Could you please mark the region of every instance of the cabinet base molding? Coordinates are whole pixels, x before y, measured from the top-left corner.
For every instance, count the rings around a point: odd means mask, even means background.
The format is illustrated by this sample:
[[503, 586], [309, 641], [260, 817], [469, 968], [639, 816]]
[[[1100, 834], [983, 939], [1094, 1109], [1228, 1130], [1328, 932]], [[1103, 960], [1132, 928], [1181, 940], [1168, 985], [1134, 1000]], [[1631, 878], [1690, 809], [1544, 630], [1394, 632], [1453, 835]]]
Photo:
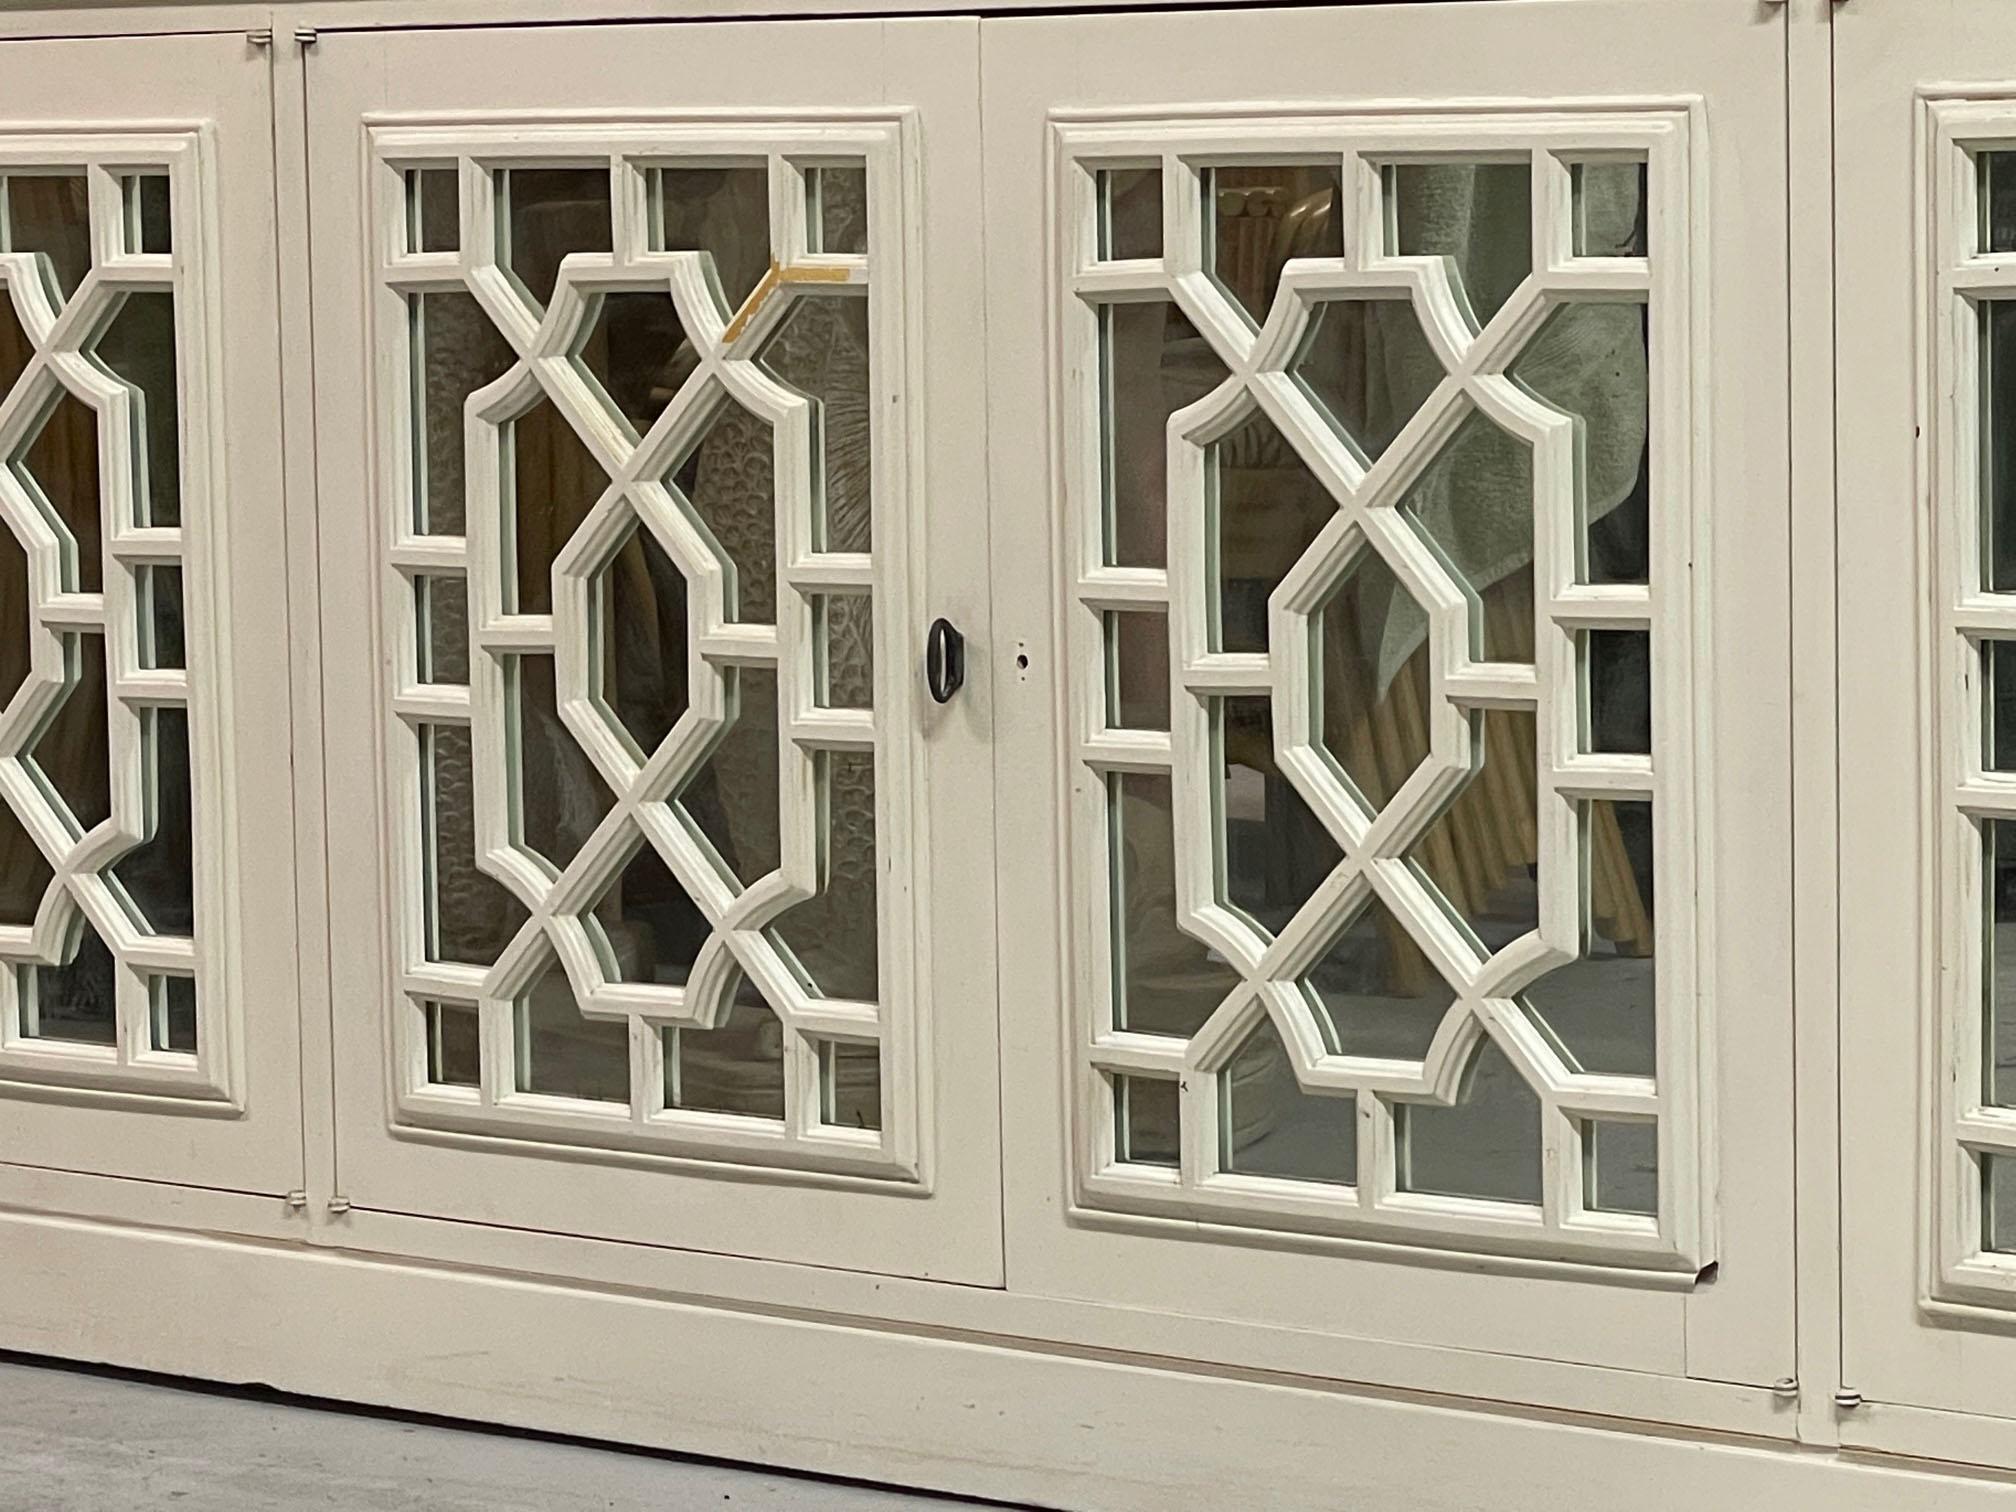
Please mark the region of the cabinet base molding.
[[1954, 1511], [2009, 1505], [2016, 1492], [2002, 1482], [1749, 1440], [1645, 1432], [1430, 1404], [1217, 1368], [1203, 1370], [723, 1309], [626, 1293], [329, 1251], [300, 1243], [228, 1238], [22, 1213], [0, 1213], [0, 1257], [13, 1283], [0, 1294], [0, 1348], [224, 1381], [761, 1464], [1057, 1507], [1148, 1512], [1224, 1508], [1228, 1487], [1265, 1485], [1269, 1512], [1360, 1506], [1451, 1510], [1487, 1503], [1498, 1511], [1765, 1505], [1849, 1512], [1934, 1505]]

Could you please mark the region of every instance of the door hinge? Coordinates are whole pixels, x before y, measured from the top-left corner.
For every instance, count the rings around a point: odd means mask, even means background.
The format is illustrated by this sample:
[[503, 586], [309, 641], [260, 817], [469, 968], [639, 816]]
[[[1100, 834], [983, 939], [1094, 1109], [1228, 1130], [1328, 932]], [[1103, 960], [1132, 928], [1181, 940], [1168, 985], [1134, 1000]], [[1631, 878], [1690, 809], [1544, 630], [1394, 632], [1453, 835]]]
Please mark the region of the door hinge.
[[345, 1196], [337, 1195], [330, 1198], [326, 1206], [326, 1211], [333, 1216], [338, 1216], [351, 1211], [351, 1201]]
[[319, 39], [319, 34], [317, 28], [304, 26], [297, 27], [294, 33], [294, 40], [299, 47], [305, 49], [315, 46]]
[[1834, 1394], [1833, 1401], [1837, 1410], [1845, 1413], [1860, 1409], [1864, 1403], [1864, 1398], [1860, 1392], [1851, 1388], [1843, 1387]]
[[304, 1190], [296, 1189], [285, 1193], [285, 1204], [289, 1210], [297, 1212], [305, 1209], [308, 1205], [308, 1193]]
[[1796, 1377], [1787, 1376], [1776, 1381], [1769, 1388], [1774, 1397], [1785, 1400], [1797, 1400], [1800, 1394], [1799, 1382]]
[[272, 45], [273, 35], [270, 27], [252, 29], [247, 32], [247, 41], [250, 46], [262, 49], [268, 48]]

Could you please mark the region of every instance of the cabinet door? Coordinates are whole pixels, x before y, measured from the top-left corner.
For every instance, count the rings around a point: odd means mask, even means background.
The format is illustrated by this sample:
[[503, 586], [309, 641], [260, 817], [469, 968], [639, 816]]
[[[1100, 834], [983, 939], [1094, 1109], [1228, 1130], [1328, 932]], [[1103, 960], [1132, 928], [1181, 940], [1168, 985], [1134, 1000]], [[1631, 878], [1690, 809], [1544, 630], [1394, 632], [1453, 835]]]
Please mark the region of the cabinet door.
[[0, 459], [0, 1063], [0, 1162], [283, 1194], [301, 1182], [284, 524], [280, 491], [269, 64], [238, 35], [0, 43], [0, 196]]
[[361, 1236], [383, 1210], [986, 1283], [1000, 1274], [991, 856], [985, 677], [940, 706], [925, 691], [925, 628], [939, 615], [986, 644], [978, 302], [977, 34], [973, 22], [927, 21], [324, 34], [308, 64], [318, 340], [323, 552], [332, 845], [338, 1184]]
[[1898, 1404], [1989, 1415], [1953, 1441], [1915, 1447], [2016, 1464], [2007, 1422], [2016, 1409], [2016, 973], [2016, 448], [2016, 95], [2007, 61], [2016, 45], [2016, 15], [1987, 0], [1964, 0], [1923, 14], [1849, 5], [1836, 17], [1837, 226], [1841, 892], [1843, 1380], [1873, 1406], [1843, 1424], [1849, 1436], [1904, 1433], [1939, 1421]]
[[1338, 1334], [1758, 1384], [1791, 1374], [1791, 1187], [1782, 30], [1720, 3], [1555, 3], [993, 20], [985, 31], [998, 618], [1004, 939], [1029, 966], [1004, 1010], [1010, 1285]]

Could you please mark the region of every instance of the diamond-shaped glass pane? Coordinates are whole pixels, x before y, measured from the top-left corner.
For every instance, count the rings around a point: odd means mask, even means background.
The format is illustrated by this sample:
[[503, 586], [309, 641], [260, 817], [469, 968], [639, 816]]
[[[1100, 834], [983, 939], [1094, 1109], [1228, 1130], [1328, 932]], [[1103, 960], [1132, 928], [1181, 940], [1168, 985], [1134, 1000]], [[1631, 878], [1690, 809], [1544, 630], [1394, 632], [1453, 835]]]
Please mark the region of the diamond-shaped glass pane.
[[0, 924], [21, 927], [32, 925], [40, 903], [53, 877], [53, 871], [37, 845], [10, 806], [0, 799]]
[[460, 290], [439, 290], [408, 296], [414, 385], [415, 529], [424, 534], [460, 536], [466, 531], [466, 471], [465, 406], [469, 395], [500, 378], [517, 360], [508, 342], [472, 295]]
[[1405, 1102], [1398, 1107], [1398, 1169], [1400, 1190], [1532, 1204], [1541, 1202], [1541, 1103], [1496, 1042], [1482, 1040], [1463, 1076], [1454, 1106]]
[[194, 931], [193, 817], [189, 723], [186, 709], [164, 706], [147, 711], [142, 723], [148, 794], [147, 837], [143, 844], [120, 859], [113, 871], [139, 925], [155, 934], [189, 936]]
[[1241, 425], [1209, 448], [1208, 466], [1215, 485], [1208, 496], [1215, 506], [1217, 551], [1215, 649], [1231, 652], [1266, 651], [1269, 597], [1335, 513], [1338, 505], [1265, 413], [1257, 410]]
[[762, 362], [767, 371], [781, 383], [812, 402], [815, 437], [814, 547], [823, 551], [867, 552], [872, 548], [870, 306], [867, 296], [801, 295], [793, 300], [778, 331], [763, 345]]
[[600, 931], [604, 970], [613, 980], [664, 985], [682, 985], [688, 980], [695, 957], [711, 929], [704, 915], [652, 845], [639, 834], [635, 852], [593, 909], [593, 927]]
[[1559, 307], [1511, 365], [1510, 377], [1551, 407], [1574, 418], [1579, 455], [1576, 476], [1578, 518], [1581, 524], [1580, 575], [1584, 581], [1645, 583], [1649, 559], [1649, 309], [1642, 304], [1574, 303]]
[[65, 584], [73, 591], [96, 592], [102, 590], [101, 529], [97, 416], [89, 407], [65, 390], [58, 393], [15, 468], [65, 540]]
[[629, 1023], [584, 1017], [579, 1010], [578, 1003], [564, 970], [556, 963], [549, 965], [517, 1004], [519, 1058], [517, 1077], [519, 1090], [622, 1104], [629, 1099]]
[[1399, 918], [1375, 896], [1307, 973], [1304, 981], [1319, 1007], [1331, 1049], [1344, 1055], [1409, 1060], [1422, 1060], [1457, 996], [1424, 954]]
[[521, 613], [551, 613], [554, 559], [609, 485], [609, 477], [551, 401], [542, 399], [531, 411], [510, 423], [508, 435], [514, 573], [506, 588], [516, 586], [507, 607]]
[[58, 965], [19, 968], [23, 1031], [29, 1037], [103, 1045], [113, 1044], [117, 1037], [116, 994], [117, 966], [111, 953], [92, 926], [81, 918], [75, 921], [68, 956]]
[[553, 656], [523, 655], [509, 658], [506, 682], [510, 711], [509, 732], [516, 785], [513, 839], [558, 869], [566, 867], [613, 805], [613, 795], [559, 715]]
[[729, 875], [746, 887], [781, 865], [780, 802], [780, 762], [776, 673], [771, 668], [734, 668], [729, 726], [711, 755], [679, 796], [679, 805], [696, 830], [711, 845]]
[[596, 577], [594, 600], [597, 623], [597, 701], [626, 731], [643, 757], [656, 750], [688, 707], [688, 589], [684, 576], [648, 528], [638, 526]]
[[22, 375], [35, 350], [21, 323], [15, 308], [11, 291], [0, 285], [0, 396], [11, 390]]
[[109, 818], [111, 806], [104, 644], [102, 634], [81, 634], [65, 638], [68, 688], [33, 743], [30, 757], [43, 785], [71, 817], [80, 834]]
[[478, 866], [475, 826], [473, 752], [468, 726], [428, 723], [418, 728], [425, 881], [426, 958], [479, 966], [492, 965], [527, 916], [514, 895]]
[[785, 1116], [784, 1031], [778, 1018], [746, 979], [738, 979], [729, 1019], [717, 1029], [670, 1028], [665, 1031], [665, 1102], [671, 1108], [779, 1120]]
[[1114, 1027], [1134, 1032], [1189, 1037], [1200, 1027], [1241, 979], [1224, 961], [1180, 927], [1177, 910], [1172, 783], [1167, 775], [1116, 772], [1108, 775]]
[[1429, 755], [1428, 714], [1430, 709], [1428, 619], [1378, 551], [1361, 546], [1340, 584], [1311, 623], [1319, 672], [1315, 687], [1323, 743], [1357, 794], [1375, 810], [1384, 806]]
[[674, 466], [667, 484], [714, 544], [726, 569], [728, 617], [745, 622], [775, 623], [777, 608], [776, 511], [773, 431], [768, 422], [726, 399], [698, 444]]
[[1444, 369], [1410, 300], [1392, 299], [1333, 299], [1315, 304], [1292, 369], [1294, 377], [1333, 428], [1368, 462], [1377, 460], [1442, 381]]
[[1536, 722], [1532, 711], [1493, 709], [1480, 716], [1482, 766], [1408, 853], [1451, 918], [1464, 927], [1483, 950], [1494, 951], [1538, 927], [1540, 878], [1537, 845]]
[[1297, 1080], [1281, 1037], [1270, 1019], [1260, 1019], [1220, 1077], [1222, 1168], [1235, 1173], [1346, 1185], [1356, 1183], [1356, 1097], [1351, 1094], [1316, 1094], [1305, 1091]]
[[663, 289], [644, 292], [617, 292], [604, 295], [575, 355], [577, 363], [600, 387], [612, 412], [624, 421], [634, 437], [645, 433], [688, 377], [697, 369], [699, 359], [682, 326], [671, 298]]
[[873, 754], [868, 752], [832, 751], [821, 757], [825, 866], [817, 896], [790, 908], [776, 926], [775, 935], [794, 961], [808, 990], [823, 997], [868, 1001], [879, 998], [877, 925], [876, 790]]
[[1533, 610], [1534, 493], [1532, 448], [1475, 412], [1464, 421], [1400, 501], [1405, 516], [1419, 529], [1472, 600], [1472, 652], [1492, 661], [1532, 662], [1534, 641]]
[[1278, 932], [1343, 858], [1339, 846], [1275, 762], [1269, 698], [1240, 696], [1215, 700], [1217, 769], [1220, 774], [1218, 809], [1222, 826], [1222, 899], [1270, 932]]
[[570, 253], [609, 252], [613, 245], [610, 171], [604, 167], [517, 168], [498, 173], [497, 186], [500, 214], [500, 258], [538, 304], [551, 299], [562, 259]]
[[91, 355], [98, 366], [126, 385], [134, 439], [134, 517], [143, 526], [176, 526], [181, 522], [177, 354], [174, 294], [164, 290], [130, 292], [120, 303], [117, 315], [94, 343]]
[[7, 251], [40, 254], [42, 276], [59, 303], [75, 293], [92, 264], [88, 180], [82, 172], [39, 174], [11, 174], [5, 179]]
[[1109, 565], [1162, 567], [1167, 561], [1167, 428], [1171, 416], [1214, 390], [1229, 375], [1209, 343], [1172, 303], [1130, 302], [1103, 306], [1098, 314], [1104, 558]]
[[1532, 225], [1530, 164], [1525, 162], [1438, 161], [1388, 165], [1385, 177], [1392, 250], [1404, 256], [1440, 256], [1449, 260], [1455, 285], [1480, 329], [1499, 310], [1531, 269]]
[[1343, 252], [1341, 172], [1335, 162], [1217, 167], [1206, 172], [1204, 186], [1207, 203], [1206, 265], [1211, 275], [1257, 325], [1263, 323], [1287, 261], [1297, 257], [1341, 257]]
[[654, 174], [657, 221], [655, 243], [666, 251], [699, 251], [709, 253], [727, 307], [730, 311], [741, 306], [768, 270], [771, 254], [768, 171], [761, 163], [747, 166], [663, 167]]
[[1587, 879], [1588, 912], [1578, 959], [1547, 973], [1526, 990], [1523, 1003], [1569, 1067], [1596, 1073], [1652, 1076], [1656, 1071], [1654, 844], [1652, 805], [1648, 802], [1597, 800], [1583, 804], [1581, 844]]

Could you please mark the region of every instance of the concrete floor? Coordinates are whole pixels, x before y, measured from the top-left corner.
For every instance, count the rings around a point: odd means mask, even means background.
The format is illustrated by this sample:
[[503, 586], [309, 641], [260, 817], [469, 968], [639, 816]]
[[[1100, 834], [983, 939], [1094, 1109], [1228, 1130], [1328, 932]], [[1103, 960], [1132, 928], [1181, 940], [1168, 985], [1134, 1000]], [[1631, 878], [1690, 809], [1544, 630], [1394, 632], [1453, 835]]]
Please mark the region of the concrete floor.
[[655, 1455], [324, 1407], [306, 1402], [195, 1388], [0, 1357], [0, 1512], [104, 1512], [108, 1509], [202, 1508], [204, 1512], [267, 1512], [298, 1507], [333, 1512], [684, 1512], [689, 1509], [740, 1512], [940, 1512], [977, 1504]]

